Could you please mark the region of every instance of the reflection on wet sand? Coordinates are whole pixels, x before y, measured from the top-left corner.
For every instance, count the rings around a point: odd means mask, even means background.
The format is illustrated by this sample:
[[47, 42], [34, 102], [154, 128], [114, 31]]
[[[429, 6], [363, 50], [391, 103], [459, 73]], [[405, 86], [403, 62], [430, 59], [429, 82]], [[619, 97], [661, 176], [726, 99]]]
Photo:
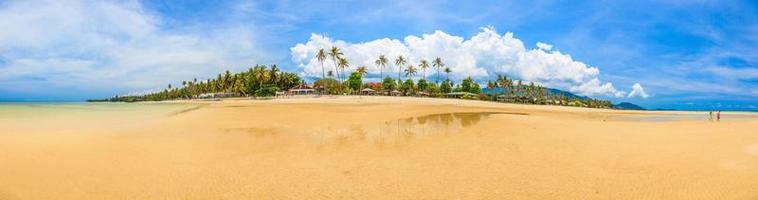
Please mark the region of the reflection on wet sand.
[[317, 149], [338, 149], [371, 147], [380, 150], [388, 147], [401, 148], [415, 141], [448, 136], [452, 134], [465, 134], [469, 132], [479, 123], [494, 115], [528, 115], [524, 113], [496, 112], [453, 112], [451, 113], [442, 113], [396, 119], [378, 123], [360, 124], [353, 124], [346, 127], [315, 127], [309, 128], [279, 127], [256, 127], [226, 128], [223, 132], [234, 134], [240, 134], [257, 144], [264, 141], [276, 141], [290, 145], [297, 143], [312, 146]]
[[309, 135], [319, 139], [317, 142], [320, 146], [342, 146], [351, 145], [359, 143], [372, 143], [376, 148], [381, 149], [389, 145], [400, 147], [415, 140], [421, 140], [439, 136], [445, 136], [451, 134], [464, 134], [472, 127], [478, 123], [489, 118], [489, 116], [498, 114], [527, 115], [523, 113], [488, 112], [457, 112], [453, 113], [444, 113], [397, 119], [383, 122], [378, 124], [358, 125], [353, 125], [348, 128], [343, 128], [315, 129], [309, 130]]

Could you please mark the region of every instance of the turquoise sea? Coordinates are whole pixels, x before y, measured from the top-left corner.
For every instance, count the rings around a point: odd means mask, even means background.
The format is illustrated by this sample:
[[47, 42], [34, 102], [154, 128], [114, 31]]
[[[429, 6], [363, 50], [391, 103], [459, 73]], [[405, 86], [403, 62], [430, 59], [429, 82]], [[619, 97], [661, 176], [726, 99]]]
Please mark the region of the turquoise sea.
[[0, 120], [5, 119], [15, 119], [19, 120], [24, 119], [59, 118], [64, 118], [77, 116], [82, 117], [84, 116], [89, 117], [121, 115], [139, 115], [143, 117], [148, 116], [154, 116], [164, 115], [193, 106], [189, 104], [175, 103], [123, 103], [99, 102], [95, 103], [87, 102], [4, 102], [0, 104]]

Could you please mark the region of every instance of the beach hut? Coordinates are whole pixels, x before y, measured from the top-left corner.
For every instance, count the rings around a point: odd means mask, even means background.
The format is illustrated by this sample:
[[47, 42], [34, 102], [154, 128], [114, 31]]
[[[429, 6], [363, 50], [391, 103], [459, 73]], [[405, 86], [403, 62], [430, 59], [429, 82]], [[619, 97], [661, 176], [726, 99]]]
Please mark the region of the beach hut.
[[278, 97], [286, 95], [286, 93], [282, 91], [277, 91], [276, 93], [275, 91], [275, 96]]
[[291, 95], [306, 95], [313, 94], [315, 93], [315, 89], [305, 84], [301, 84], [288, 90], [288, 94]]
[[397, 90], [392, 90], [390, 94], [392, 95], [390, 96], [401, 96], [402, 94], [403, 93]]
[[363, 88], [365, 89], [361, 90], [361, 94], [364, 95], [374, 95], [376, 91], [370, 88]]
[[313, 88], [317, 94], [318, 93], [321, 94], [326, 92], [325, 90], [326, 88], [322, 85], [318, 85], [314, 84]]
[[214, 94], [212, 93], [202, 93], [204, 94], [200, 94], [196, 97], [203, 99], [212, 98], [214, 97]]

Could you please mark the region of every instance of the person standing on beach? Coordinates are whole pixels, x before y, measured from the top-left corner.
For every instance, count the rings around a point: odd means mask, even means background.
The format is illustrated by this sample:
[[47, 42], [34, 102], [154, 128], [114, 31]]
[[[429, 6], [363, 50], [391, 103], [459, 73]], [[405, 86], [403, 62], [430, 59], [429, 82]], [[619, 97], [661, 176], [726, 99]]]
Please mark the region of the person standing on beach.
[[720, 121], [720, 115], [721, 111], [718, 111], [717, 114], [717, 121]]
[[713, 111], [709, 111], [709, 121], [712, 121], [713, 119]]

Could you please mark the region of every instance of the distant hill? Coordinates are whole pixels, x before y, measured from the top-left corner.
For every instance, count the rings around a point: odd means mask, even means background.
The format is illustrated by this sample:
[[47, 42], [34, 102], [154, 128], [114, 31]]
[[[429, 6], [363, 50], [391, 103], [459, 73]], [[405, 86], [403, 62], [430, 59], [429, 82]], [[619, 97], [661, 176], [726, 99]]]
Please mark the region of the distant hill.
[[618, 104], [617, 104], [613, 106], [614, 109], [627, 110], [646, 110], [646, 109], [642, 107], [635, 104], [634, 104], [627, 102], [623, 102]]
[[[568, 98], [572, 98], [585, 100], [589, 99], [589, 97], [576, 95], [570, 92], [552, 88], [547, 88], [546, 86], [545, 90], [547, 94], [547, 95], [554, 96], [558, 96], [562, 94], [564, 96]], [[509, 92], [508, 90], [504, 91], [504, 89], [499, 87], [494, 88], [490, 89], [485, 87], [481, 89], [483, 93], [490, 95], [497, 95], [502, 94], [505, 92]]]
[[589, 97], [576, 95], [570, 92], [565, 91], [557, 89], [549, 88], [547, 88], [547, 90], [550, 94], [551, 95], [559, 95], [561, 94], [566, 97], [569, 98], [583, 99], [584, 100], [589, 99]]

